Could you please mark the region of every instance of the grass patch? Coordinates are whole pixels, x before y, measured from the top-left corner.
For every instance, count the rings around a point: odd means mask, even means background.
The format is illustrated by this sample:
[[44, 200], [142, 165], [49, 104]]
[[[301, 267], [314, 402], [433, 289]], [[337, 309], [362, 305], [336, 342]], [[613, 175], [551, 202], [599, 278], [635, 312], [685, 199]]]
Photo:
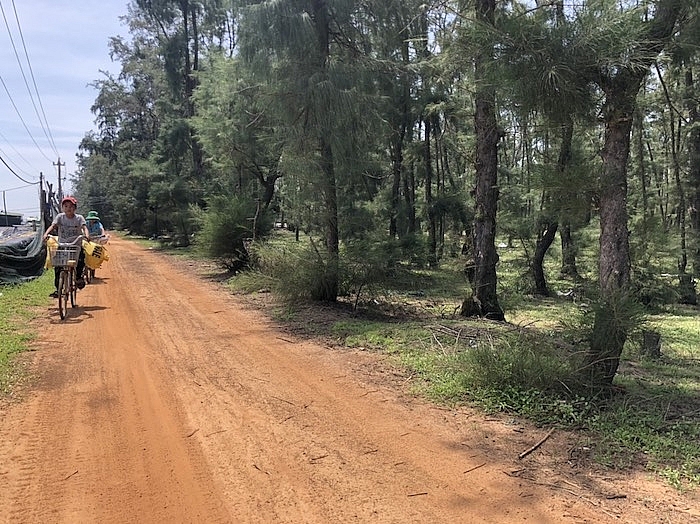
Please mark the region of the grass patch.
[[37, 307], [46, 305], [49, 299], [48, 295], [53, 289], [53, 271], [46, 271], [42, 277], [23, 284], [0, 286], [0, 391], [3, 395], [8, 393], [17, 378], [16, 370], [13, 364], [14, 357], [21, 352], [26, 351], [36, 335], [29, 325], [30, 320], [34, 318]]

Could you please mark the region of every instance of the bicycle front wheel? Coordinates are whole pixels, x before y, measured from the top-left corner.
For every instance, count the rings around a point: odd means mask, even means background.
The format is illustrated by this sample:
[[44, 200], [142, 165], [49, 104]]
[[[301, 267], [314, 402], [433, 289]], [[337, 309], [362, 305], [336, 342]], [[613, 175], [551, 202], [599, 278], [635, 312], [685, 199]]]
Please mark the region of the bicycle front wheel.
[[67, 314], [68, 300], [70, 292], [69, 288], [70, 284], [69, 279], [70, 281], [69, 275], [67, 271], [62, 270], [59, 277], [58, 292], [58, 299], [59, 313], [61, 320], [65, 319]]
[[77, 293], [76, 274], [76, 270], [72, 269], [70, 272], [70, 295], [71, 307], [75, 308], [77, 303], [76, 298]]

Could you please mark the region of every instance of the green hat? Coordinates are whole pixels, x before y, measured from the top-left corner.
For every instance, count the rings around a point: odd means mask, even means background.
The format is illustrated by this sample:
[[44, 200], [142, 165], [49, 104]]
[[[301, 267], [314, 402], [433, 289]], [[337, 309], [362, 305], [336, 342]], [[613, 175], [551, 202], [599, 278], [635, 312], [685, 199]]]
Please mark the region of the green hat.
[[87, 220], [97, 220], [99, 221], [100, 219], [96, 211], [89, 211], [86, 217], [84, 218]]

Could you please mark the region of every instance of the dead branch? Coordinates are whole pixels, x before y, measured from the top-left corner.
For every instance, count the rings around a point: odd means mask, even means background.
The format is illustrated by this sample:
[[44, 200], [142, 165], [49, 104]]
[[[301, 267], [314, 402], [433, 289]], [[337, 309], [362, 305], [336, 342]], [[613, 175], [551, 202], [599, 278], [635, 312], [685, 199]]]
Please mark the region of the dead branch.
[[556, 428], [552, 428], [543, 438], [534, 445], [528, 449], [519, 454], [519, 459], [522, 459], [534, 451], [550, 438]]
[[468, 469], [469, 470], [464, 471], [464, 474], [468, 473], [482, 467], [486, 465], [486, 463], [483, 463], [478, 465]]

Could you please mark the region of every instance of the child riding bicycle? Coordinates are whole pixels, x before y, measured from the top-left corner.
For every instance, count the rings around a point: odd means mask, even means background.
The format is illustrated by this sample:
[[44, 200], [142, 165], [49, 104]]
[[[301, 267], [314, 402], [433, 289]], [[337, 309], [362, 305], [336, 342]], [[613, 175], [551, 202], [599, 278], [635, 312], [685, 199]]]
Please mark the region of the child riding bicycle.
[[[56, 229], [58, 232], [58, 239], [59, 243], [73, 243], [81, 234], [86, 238], [90, 237], [85, 218], [81, 215], [76, 213], [77, 205], [77, 201], [75, 197], [71, 196], [65, 196], [61, 202], [61, 207], [63, 212], [58, 214], [54, 219], [52, 223], [47, 229], [43, 236], [43, 241], [46, 242], [50, 233]], [[85, 255], [81, 248], [77, 265], [77, 277], [76, 284], [79, 289], [85, 288], [85, 281], [83, 278], [83, 274], [85, 263]], [[60, 273], [60, 268], [54, 268], [55, 273], [54, 286], [56, 289], [50, 296], [57, 297], [58, 282]]]
[[89, 211], [85, 218], [90, 235], [89, 241], [102, 245], [105, 245], [109, 240], [109, 235], [106, 233], [104, 228], [96, 211]]

